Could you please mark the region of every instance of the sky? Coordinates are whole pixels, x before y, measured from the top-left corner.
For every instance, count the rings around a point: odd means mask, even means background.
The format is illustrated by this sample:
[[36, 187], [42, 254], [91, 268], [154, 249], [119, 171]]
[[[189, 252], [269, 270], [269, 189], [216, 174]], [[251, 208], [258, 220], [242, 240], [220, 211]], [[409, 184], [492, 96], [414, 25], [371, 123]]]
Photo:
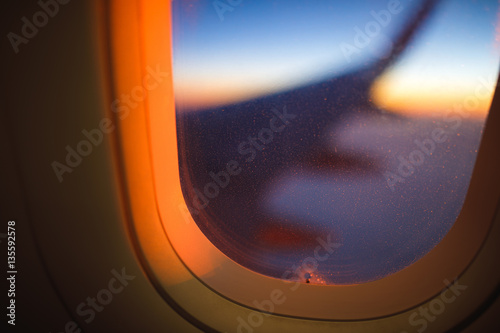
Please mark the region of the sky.
[[[173, 1], [173, 41], [175, 94], [179, 111], [199, 109], [241, 101], [318, 81], [357, 69], [373, 62], [390, 50], [391, 41], [419, 5], [419, 1], [401, 0], [385, 26], [378, 24], [380, 29], [370, 37], [367, 46], [358, 47], [358, 51], [346, 56], [346, 44], [355, 47], [356, 28], [363, 31], [376, 20], [371, 12], [388, 12], [388, 0], [353, 0], [346, 2], [318, 0], [225, 0], [217, 1], [193, 0]], [[474, 94], [482, 80], [487, 82], [478, 104], [473, 111], [480, 117], [485, 114], [490, 102], [498, 71], [500, 48], [498, 25], [499, 17], [498, 0], [443, 0], [396, 65], [379, 79], [373, 88], [374, 101], [382, 107], [395, 112], [434, 112]]]
[[[452, 226], [462, 206], [474, 164], [485, 118], [497, 80], [500, 59], [499, 0], [443, 0], [396, 63], [376, 80], [372, 88], [373, 102], [382, 109], [423, 119], [391, 118], [357, 119], [354, 114], [332, 128], [332, 143], [329, 147], [355, 158], [368, 157], [382, 172], [354, 177], [336, 173], [335, 169], [324, 171], [297, 168], [273, 178], [262, 201], [262, 212], [277, 219], [285, 216], [305, 227], [313, 225], [320, 230], [328, 230], [333, 225], [343, 239], [343, 246], [320, 270], [331, 283], [366, 282], [385, 276], [405, 267], [424, 255], [440, 241]], [[222, 13], [214, 8], [213, 1], [173, 0], [173, 23], [174, 82], [178, 112], [189, 112], [246, 100], [324, 80], [368, 66], [391, 51], [391, 42], [419, 6], [419, 1], [402, 0], [397, 13], [392, 13], [389, 21], [370, 37], [365, 46], [355, 39], [357, 32], [377, 23], [371, 12], [387, 12], [389, 0], [314, 1], [310, 0], [220, 0], [219, 5], [233, 3]], [[402, 156], [406, 158], [418, 148], [414, 140], [428, 140], [433, 130], [448, 125], [425, 117], [458, 108], [466, 109], [468, 119], [454, 129], [446, 128], [449, 140], [436, 146], [433, 154], [393, 192], [388, 187], [384, 171], [397, 172]], [[274, 271], [263, 272], [278, 277], [282, 275], [276, 268], [288, 269], [298, 257], [290, 256], [290, 260], [268, 251], [264, 260]], [[356, 267], [356, 276], [345, 266], [346, 262]], [[248, 128], [235, 128], [239, 133], [253, 128], [251, 123]], [[332, 271], [343, 272], [333, 276], [328, 276]], [[307, 256], [308, 251], [298, 253]]]
[[422, 32], [421, 38], [415, 41], [413, 50], [407, 54], [375, 84], [374, 90], [375, 100], [393, 111], [414, 114], [445, 112], [458, 104], [463, 105], [472, 116], [484, 117], [489, 109], [497, 79], [500, 56], [500, 44], [498, 26], [499, 14], [497, 1], [469, 1], [445, 1], [438, 9], [437, 14]]

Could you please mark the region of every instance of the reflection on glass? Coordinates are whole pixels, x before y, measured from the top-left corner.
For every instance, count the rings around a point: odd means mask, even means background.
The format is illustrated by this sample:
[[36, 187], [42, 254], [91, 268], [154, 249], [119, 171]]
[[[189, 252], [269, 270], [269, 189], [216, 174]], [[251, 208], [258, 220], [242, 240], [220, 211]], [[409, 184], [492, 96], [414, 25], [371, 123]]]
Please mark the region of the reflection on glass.
[[294, 0], [280, 1], [192, 1], [173, 1], [174, 39], [174, 72], [181, 181], [185, 199], [197, 224], [212, 243], [229, 257], [245, 267], [269, 276], [321, 284], [353, 284], [376, 280], [405, 268], [429, 252], [450, 230], [462, 207], [497, 79], [499, 62], [498, 5], [497, 1], [351, 1], [347, 2]]

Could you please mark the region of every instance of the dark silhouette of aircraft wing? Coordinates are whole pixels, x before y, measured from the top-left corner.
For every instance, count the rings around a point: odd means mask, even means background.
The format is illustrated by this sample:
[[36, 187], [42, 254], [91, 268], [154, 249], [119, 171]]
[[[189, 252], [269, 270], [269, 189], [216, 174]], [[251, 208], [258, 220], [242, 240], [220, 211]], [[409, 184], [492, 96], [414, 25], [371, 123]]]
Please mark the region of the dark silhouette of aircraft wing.
[[[345, 115], [358, 112], [380, 112], [370, 101], [370, 89], [375, 79], [399, 58], [437, 4], [438, 0], [426, 0], [411, 18], [395, 40], [391, 52], [385, 57], [364, 68], [314, 84], [230, 105], [193, 112], [177, 112], [180, 170], [184, 195], [192, 210], [195, 219], [206, 236], [222, 250], [229, 246], [221, 235], [246, 232], [257, 234], [258, 225], [281, 222], [270, 221], [259, 213], [256, 204], [259, 195], [269, 179], [284, 169], [292, 166], [305, 156], [309, 159], [321, 155], [323, 163], [334, 163], [339, 160], [330, 152], [330, 160], [324, 158], [326, 148], [322, 139], [326, 130]], [[239, 173], [226, 182], [227, 164], [231, 161], [236, 161], [232, 165]]]

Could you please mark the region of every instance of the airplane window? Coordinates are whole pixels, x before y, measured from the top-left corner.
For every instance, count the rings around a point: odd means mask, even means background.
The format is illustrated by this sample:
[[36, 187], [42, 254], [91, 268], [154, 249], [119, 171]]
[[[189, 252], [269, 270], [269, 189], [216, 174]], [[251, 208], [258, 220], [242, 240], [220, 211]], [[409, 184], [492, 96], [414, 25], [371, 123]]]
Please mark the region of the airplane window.
[[495, 0], [391, 1], [352, 0], [348, 2], [309, 0], [247, 1], [188, 1], [173, 1], [173, 63], [181, 186], [190, 212], [200, 229], [215, 246], [231, 259], [255, 272], [282, 279], [297, 277], [307, 283], [326, 284], [355, 284], [377, 280], [401, 270], [423, 257], [437, 245], [452, 227], [464, 202], [498, 76], [500, 44], [499, 5]]

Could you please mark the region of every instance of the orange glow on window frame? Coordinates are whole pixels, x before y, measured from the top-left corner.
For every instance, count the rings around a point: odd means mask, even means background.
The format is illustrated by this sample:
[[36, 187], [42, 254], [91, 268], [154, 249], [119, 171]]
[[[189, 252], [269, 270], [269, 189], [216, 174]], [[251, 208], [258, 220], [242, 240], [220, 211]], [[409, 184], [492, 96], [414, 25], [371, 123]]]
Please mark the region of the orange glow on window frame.
[[[284, 286], [283, 281], [260, 275], [234, 263], [215, 248], [201, 232], [186, 210], [179, 179], [174, 97], [172, 75], [156, 88], [148, 92], [144, 100], [136, 105], [124, 119], [116, 118], [119, 131], [121, 164], [123, 164], [125, 189], [128, 203], [130, 235], [145, 269], [155, 285], [159, 286], [180, 303], [185, 302], [183, 290], [193, 289], [199, 280], [220, 294], [251, 308], [255, 299], [267, 299], [271, 291]], [[462, 211], [454, 226], [439, 245], [418, 262], [388, 277], [367, 284], [334, 286], [303, 285], [283, 304], [276, 307], [276, 313], [309, 318], [348, 320], [363, 318], [375, 318], [407, 310], [442, 292], [444, 277], [451, 281], [464, 271], [476, 255], [488, 232], [495, 210], [500, 187], [499, 158], [492, 163], [487, 156], [496, 154], [496, 146], [491, 144], [481, 147], [476, 164], [487, 170], [481, 174], [475, 168], [469, 191], [480, 194], [467, 197]], [[170, 1], [151, 0], [145, 1], [115, 1], [110, 4], [111, 21], [110, 30], [112, 68], [115, 97], [128, 93], [144, 80], [147, 66], [171, 72], [171, 34]], [[489, 117], [486, 131], [491, 141], [498, 142], [500, 134], [491, 131], [491, 127], [499, 128], [500, 118], [497, 112]], [[422, 272], [440, 272], [439, 278], [424, 277]], [[491, 192], [481, 194], [481, 186], [488, 186]], [[407, 320], [407, 315], [400, 320]]]

